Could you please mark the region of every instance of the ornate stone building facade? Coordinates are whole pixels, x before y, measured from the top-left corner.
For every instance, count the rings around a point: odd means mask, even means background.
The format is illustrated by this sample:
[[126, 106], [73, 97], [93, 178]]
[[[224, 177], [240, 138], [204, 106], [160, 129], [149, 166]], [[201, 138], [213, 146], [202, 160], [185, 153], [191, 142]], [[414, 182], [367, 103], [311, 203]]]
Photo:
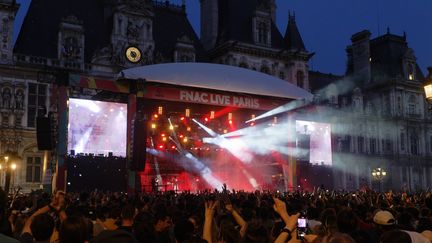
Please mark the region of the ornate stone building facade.
[[[284, 36], [276, 27], [276, 7], [275, 0], [247, 1], [212, 0], [201, 0], [201, 37], [204, 47], [207, 51], [211, 62], [242, 67], [266, 73], [288, 81], [306, 90], [310, 90], [308, 75], [309, 70], [308, 61], [314, 55], [307, 51], [304, 44], [296, 24], [295, 15], [289, 14], [289, 22]], [[236, 9], [242, 9], [242, 11], [232, 11]]]
[[[120, 70], [136, 66], [167, 62], [212, 62], [242, 67], [270, 74], [297, 85], [316, 94], [322, 120], [335, 125], [334, 135], [335, 187], [349, 189], [372, 184], [371, 169], [381, 166], [389, 170], [389, 177], [385, 182], [386, 188], [399, 189], [403, 186], [412, 189], [427, 187], [432, 181], [428, 160], [432, 154], [432, 128], [430, 124], [431, 114], [427, 109], [421, 88], [422, 74], [415, 61], [415, 55], [407, 45], [405, 37], [389, 34], [370, 40], [370, 32], [362, 32], [353, 36], [351, 45], [347, 48], [348, 66], [346, 77], [336, 77], [309, 71], [308, 61], [314, 54], [307, 51], [296, 24], [295, 15], [290, 13], [288, 26], [283, 36], [276, 26], [276, 0], [241, 1], [221, 0], [201, 0], [201, 41], [197, 36], [187, 18], [185, 7], [162, 2], [146, 0], [104, 0], [98, 1], [32, 0], [17, 40], [14, 47], [12, 43], [14, 19], [19, 6], [14, 0], [0, 0], [0, 125], [0, 155], [16, 154], [17, 171], [13, 174], [13, 182], [28, 191], [50, 183], [49, 172], [54, 168], [56, 151], [46, 152], [38, 150], [36, 136], [37, 117], [49, 116], [55, 121], [58, 116], [57, 86], [65, 84], [64, 73], [70, 73], [102, 78], [114, 79]], [[0, 171], [0, 184], [4, 183], [4, 172]], [[57, 128], [53, 126], [53, 138], [57, 137]], [[99, 90], [83, 90], [96, 95]], [[46, 9], [56, 9], [48, 14]]]
[[[58, 138], [56, 125], [58, 117], [58, 87], [67, 83], [64, 74], [77, 74], [110, 79], [115, 79], [119, 71], [126, 68], [163, 62], [202, 61], [207, 60], [203, 47], [188, 21], [184, 6], [173, 5], [167, 2], [129, 0], [79, 1], [33, 0], [14, 46], [12, 42], [14, 20], [19, 5], [13, 0], [0, 0], [1, 37], [0, 56], [0, 151], [2, 168], [0, 170], [0, 185], [5, 186], [5, 165], [10, 170], [12, 164], [17, 165], [12, 174], [11, 187], [21, 186], [24, 191], [41, 188], [42, 184], [51, 184], [50, 175], [55, 172], [56, 154], [55, 146]], [[43, 139], [52, 140], [53, 151], [40, 151], [37, 144], [36, 133], [38, 117], [50, 117], [53, 134], [45, 134]], [[97, 95], [99, 91], [85, 90], [82, 92]], [[135, 48], [128, 56], [126, 52], [131, 47]], [[47, 8], [56, 10], [47, 15]], [[126, 60], [133, 56], [137, 61]]]
[[[54, 172], [56, 157], [55, 145], [58, 141], [57, 127], [52, 125], [53, 134], [45, 134], [52, 137], [53, 150], [49, 152], [39, 151], [36, 138], [37, 117], [50, 117], [55, 125], [58, 118], [58, 86], [68, 84], [64, 74], [77, 74], [103, 78], [114, 79], [120, 70], [136, 66], [167, 62], [215, 62], [243, 67], [274, 75], [309, 90], [308, 71], [308, 61], [312, 55], [306, 50], [295, 22], [295, 16], [291, 15], [285, 36], [275, 26], [276, 9], [275, 0], [248, 1], [208, 0], [201, 1], [202, 27], [202, 41], [198, 38], [186, 16], [185, 6], [173, 5], [166, 1], [161, 2], [149, 0], [118, 0], [84, 1], [33, 0], [30, 6], [14, 47], [12, 41], [14, 19], [19, 6], [14, 0], [0, 0], [1, 42], [0, 53], [1, 141], [0, 155], [16, 154], [17, 170], [13, 176], [15, 185], [20, 185], [27, 191], [50, 183], [49, 173]], [[245, 7], [239, 16], [234, 15], [232, 10], [237, 8], [240, 3]], [[105, 95], [97, 90], [83, 90], [83, 94]], [[47, 14], [46, 9], [57, 9]]]
[[351, 39], [352, 43], [347, 49], [348, 63], [346, 77], [333, 77], [332, 82], [319, 84], [322, 80], [326, 80], [326, 76], [313, 74], [311, 81], [316, 85], [313, 89], [320, 105], [323, 119], [334, 124], [334, 137], [335, 187], [349, 190], [368, 185], [378, 190], [380, 182], [374, 179], [371, 173], [374, 168], [383, 168], [388, 172], [386, 176], [381, 182], [381, 188], [397, 190], [406, 189], [410, 190], [425, 189], [432, 183], [432, 169], [430, 163], [432, 152], [431, 112], [428, 108], [423, 89], [424, 76], [416, 62], [414, 52], [408, 45], [405, 34], [400, 37], [389, 32], [372, 40], [370, 31], [363, 31], [353, 35]]

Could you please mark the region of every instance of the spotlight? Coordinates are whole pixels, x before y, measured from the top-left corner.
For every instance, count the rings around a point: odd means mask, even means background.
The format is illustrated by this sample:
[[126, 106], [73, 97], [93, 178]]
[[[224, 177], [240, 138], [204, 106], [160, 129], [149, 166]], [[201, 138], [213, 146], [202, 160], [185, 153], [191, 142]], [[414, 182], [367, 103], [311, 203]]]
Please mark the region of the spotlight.
[[215, 117], [215, 111], [211, 111], [210, 114], [210, 119], [214, 119]]
[[186, 120], [184, 119], [186, 118], [182, 116], [180, 119], [182, 121]]
[[187, 127], [187, 131], [191, 131], [191, 127]]
[[161, 137], [165, 137], [166, 136], [163, 132], [161, 135]]
[[154, 123], [152, 123], [151, 126], [152, 129], [156, 129], [156, 124]]
[[154, 114], [153, 117], [156, 119], [159, 117], [158, 114]]
[[232, 113], [228, 113], [228, 120], [232, 120], [233, 114]]
[[250, 126], [255, 126], [255, 124], [256, 123], [252, 122], [251, 121]]
[[174, 145], [171, 146], [172, 149], [176, 149], [176, 146]]
[[188, 142], [188, 138], [186, 136], [183, 140], [184, 143]]
[[233, 121], [231, 120], [229, 120], [229, 124], [232, 125], [233, 123]]
[[183, 138], [185, 136], [181, 134], [180, 133], [179, 138]]
[[164, 107], [160, 106], [158, 108], [158, 114], [161, 115], [163, 114], [163, 108]]
[[210, 120], [208, 119], [210, 118], [206, 117], [204, 118], [205, 122], [208, 122]]
[[164, 137], [163, 136], [162, 141], [166, 142], [164, 141], [167, 141], [167, 139], [168, 138]]
[[164, 147], [164, 145], [159, 145], [159, 147], [158, 145], [159, 149], [163, 149]]
[[172, 125], [170, 125], [169, 128], [170, 130], [174, 130], [174, 126]]
[[185, 115], [186, 117], [190, 117], [190, 109], [189, 108], [185, 110]]

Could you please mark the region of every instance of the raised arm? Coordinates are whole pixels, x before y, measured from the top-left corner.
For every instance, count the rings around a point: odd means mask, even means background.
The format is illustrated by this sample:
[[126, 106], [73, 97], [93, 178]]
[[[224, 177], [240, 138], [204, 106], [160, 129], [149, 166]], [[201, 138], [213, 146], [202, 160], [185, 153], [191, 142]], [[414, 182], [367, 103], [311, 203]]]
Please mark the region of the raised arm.
[[225, 206], [225, 207], [229, 213], [230, 212], [233, 217], [237, 223], [241, 228], [240, 229], [240, 235], [243, 237], [246, 231], [247, 222], [246, 224], [246, 222], [241, 216], [233, 207], [231, 203], [227, 203]]
[[217, 202], [211, 201], [207, 201], [209, 202], [205, 202], [205, 218], [203, 230], [203, 239], [207, 241], [208, 243], [212, 243], [212, 224], [215, 211], [215, 208], [217, 204]]
[[299, 214], [292, 215], [288, 215], [285, 202], [277, 198], [273, 198], [274, 202], [273, 208], [281, 217], [285, 224], [284, 228], [275, 241], [275, 243], [284, 243], [288, 241], [288, 242], [292, 243], [297, 242], [302, 242], [296, 239], [296, 234], [295, 230], [297, 225], [297, 220], [299, 216]]

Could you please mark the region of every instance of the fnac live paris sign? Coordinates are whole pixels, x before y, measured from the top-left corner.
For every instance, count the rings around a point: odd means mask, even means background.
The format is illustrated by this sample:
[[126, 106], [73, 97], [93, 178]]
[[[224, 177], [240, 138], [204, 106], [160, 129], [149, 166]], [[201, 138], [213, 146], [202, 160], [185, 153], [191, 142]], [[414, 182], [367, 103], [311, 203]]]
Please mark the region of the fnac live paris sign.
[[236, 95], [227, 93], [217, 93], [185, 89], [181, 88], [166, 87], [154, 86], [147, 86], [146, 91], [144, 95], [145, 98], [166, 100], [183, 102], [190, 103], [194, 103], [210, 105], [223, 106], [227, 106], [250, 109], [265, 110], [269, 110], [281, 105], [285, 103], [280, 100], [276, 100], [253, 97], [253, 96], [240, 95]]

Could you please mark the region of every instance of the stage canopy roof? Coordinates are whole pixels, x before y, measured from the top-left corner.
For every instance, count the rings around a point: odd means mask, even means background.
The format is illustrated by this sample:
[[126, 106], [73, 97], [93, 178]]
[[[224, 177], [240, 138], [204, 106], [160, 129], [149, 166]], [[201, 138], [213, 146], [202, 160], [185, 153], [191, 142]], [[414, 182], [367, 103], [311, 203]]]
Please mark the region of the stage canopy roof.
[[168, 63], [164, 64], [160, 64], [143, 66], [127, 69], [119, 73], [119, 79], [144, 79], [149, 82], [154, 82], [167, 84], [208, 89], [268, 96], [293, 99], [312, 99], [313, 95], [309, 92], [292, 84], [287, 81], [259, 72], [233, 66], [217, 64], [201, 63]]

